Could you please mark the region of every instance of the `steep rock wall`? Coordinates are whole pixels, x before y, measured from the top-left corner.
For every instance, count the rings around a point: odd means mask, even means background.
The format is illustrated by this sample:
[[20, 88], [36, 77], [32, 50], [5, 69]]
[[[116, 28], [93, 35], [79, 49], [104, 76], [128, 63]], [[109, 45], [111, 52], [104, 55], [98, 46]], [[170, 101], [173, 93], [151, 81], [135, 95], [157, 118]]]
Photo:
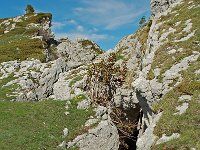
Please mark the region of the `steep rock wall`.
[[[138, 137], [137, 144], [137, 149], [146, 150], [150, 150], [156, 144], [160, 143], [155, 141], [159, 138], [154, 134], [156, 129], [157, 124], [164, 113], [160, 110], [156, 112], [154, 106], [164, 98], [170, 91], [174, 89], [182, 83], [184, 79], [182, 72], [188, 69], [191, 64], [193, 65], [198, 62], [199, 55], [199, 51], [195, 51], [196, 48], [191, 49], [189, 53], [182, 58], [177, 60], [177, 55], [175, 55], [176, 52], [182, 55], [183, 49], [178, 42], [189, 41], [195, 35], [194, 33], [191, 37], [189, 33], [193, 33], [192, 29], [188, 28], [189, 30], [185, 36], [182, 31], [186, 31], [188, 24], [191, 20], [187, 18], [181, 18], [182, 20], [178, 18], [180, 9], [181, 6], [183, 12], [191, 11], [191, 7], [198, 7], [197, 3], [192, 5], [193, 1], [152, 1], [151, 4], [153, 14], [152, 21], [152, 25], [150, 29], [148, 38], [147, 42], [148, 46], [146, 50], [146, 53], [142, 61], [143, 67], [140, 73], [138, 78], [132, 83], [133, 87], [136, 91], [140, 105], [142, 109], [143, 113], [142, 124], [143, 124]], [[164, 62], [166, 58], [172, 61], [174, 58], [175, 62], [171, 63], [169, 67], [164, 69], [164, 66], [168, 66], [169, 60], [166, 64], [161, 64], [161, 62]], [[167, 21], [168, 23], [174, 14], [178, 19], [174, 19], [173, 22], [175, 26], [174, 28], [172, 24], [170, 24], [166, 27]], [[181, 35], [182, 33], [185, 37], [177, 41], [177, 34]], [[180, 136], [178, 133], [174, 133], [171, 135], [178, 135], [173, 138], [175, 139]], [[155, 67], [155, 61], [157, 61], [160, 56], [162, 59], [158, 61]], [[183, 24], [184, 27], [181, 30], [179, 24]], [[161, 140], [165, 139], [165, 135], [163, 133]], [[173, 9], [176, 5], [179, 9]], [[164, 59], [159, 55], [165, 55]], [[191, 43], [191, 47], [195, 46]], [[149, 76], [153, 73], [153, 77]], [[174, 140], [170, 136], [169, 139]], [[179, 106], [175, 109], [177, 109], [181, 106]], [[175, 112], [172, 116], [176, 114]], [[199, 82], [195, 81], [197, 83]]]

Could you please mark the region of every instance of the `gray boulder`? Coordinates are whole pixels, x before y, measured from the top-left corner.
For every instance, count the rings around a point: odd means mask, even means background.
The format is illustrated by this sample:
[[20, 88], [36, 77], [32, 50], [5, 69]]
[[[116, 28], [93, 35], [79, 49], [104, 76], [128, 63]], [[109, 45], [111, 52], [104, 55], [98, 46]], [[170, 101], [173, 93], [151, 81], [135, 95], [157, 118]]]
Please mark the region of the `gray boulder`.
[[41, 78], [39, 81], [39, 87], [35, 90], [36, 92], [36, 94], [39, 100], [40, 99], [45, 98], [51, 95], [52, 95], [53, 91], [53, 87], [54, 83], [58, 80], [59, 76], [59, 74], [63, 72], [64, 71], [68, 70], [67, 65], [64, 59], [60, 58], [58, 59], [57, 59], [50, 69], [47, 70], [42, 73]]
[[119, 146], [119, 137], [117, 129], [111, 122], [107, 121], [101, 121], [97, 127], [93, 129], [90, 129], [87, 134], [83, 134], [82, 136], [78, 136], [78, 138], [76, 138], [74, 142], [73, 142], [69, 142], [68, 145], [68, 149], [70, 145], [72, 147], [75, 141], [76, 142], [78, 143], [76, 144], [80, 149], [81, 150], [118, 150]]

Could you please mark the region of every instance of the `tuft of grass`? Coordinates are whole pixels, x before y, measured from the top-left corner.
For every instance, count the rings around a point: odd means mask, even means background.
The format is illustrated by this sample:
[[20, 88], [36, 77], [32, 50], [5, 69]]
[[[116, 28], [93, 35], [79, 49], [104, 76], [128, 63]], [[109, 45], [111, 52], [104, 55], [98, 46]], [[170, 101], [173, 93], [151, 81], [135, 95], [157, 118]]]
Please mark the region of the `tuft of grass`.
[[183, 82], [177, 86], [177, 88], [180, 92], [190, 95], [197, 91], [200, 91], [200, 81], [191, 81], [189, 82]]
[[116, 60], [125, 60], [124, 56], [122, 55], [117, 55], [116, 58]]
[[84, 78], [81, 76], [77, 76], [73, 78], [69, 83], [69, 87], [71, 87], [78, 81], [82, 80]]
[[79, 102], [83, 100], [88, 98], [83, 94], [79, 94], [81, 95], [77, 95], [75, 96], [71, 99], [70, 100], [74, 106], [78, 104], [78, 102]]
[[154, 79], [155, 77], [154, 73], [152, 69], [151, 68], [147, 75], [147, 79], [150, 80]]
[[76, 146], [74, 147], [69, 148], [66, 150], [78, 150], [80, 149]]

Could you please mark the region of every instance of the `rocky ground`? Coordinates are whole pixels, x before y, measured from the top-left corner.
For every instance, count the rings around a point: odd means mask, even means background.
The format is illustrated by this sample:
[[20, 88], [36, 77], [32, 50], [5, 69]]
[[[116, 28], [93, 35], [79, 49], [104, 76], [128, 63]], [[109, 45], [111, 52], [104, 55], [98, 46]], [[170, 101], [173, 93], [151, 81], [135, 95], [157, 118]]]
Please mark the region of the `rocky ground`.
[[[139, 29], [136, 33], [123, 38], [112, 51], [103, 52], [100, 47], [90, 40], [82, 39], [71, 41], [68, 38], [55, 41], [50, 29], [51, 23], [51, 15], [47, 14], [37, 14], [27, 15], [6, 19], [0, 20], [0, 36], [1, 42], [0, 51], [4, 56], [0, 65], [0, 100], [3, 105], [21, 104], [26, 105], [45, 102], [62, 102], [62, 115], [59, 117], [66, 121], [60, 121], [56, 122], [59, 128], [60, 137], [52, 145], [47, 142], [41, 145], [36, 142], [34, 148], [55, 149], [105, 150], [130, 149], [146, 150], [155, 149], [187, 149], [196, 150], [200, 149], [199, 137], [200, 135], [199, 125], [200, 95], [200, 28], [199, 30], [200, 2], [197, 0], [151, 0], [152, 15], [149, 21]], [[19, 38], [25, 42], [34, 40], [40, 45], [27, 55], [19, 50], [28, 49], [18, 43]], [[6, 131], [12, 131], [5, 127], [8, 121], [1, 115], [3, 136], [0, 136], [0, 139], [6, 139], [3, 137], [11, 137]], [[24, 143], [18, 142], [13, 144], [18, 150]], [[8, 52], [13, 49], [20, 52], [13, 56]], [[9, 149], [3, 141], [0, 145], [0, 149]], [[42, 112], [39, 105], [33, 108]], [[4, 112], [8, 112], [7, 107], [3, 108]], [[10, 38], [15, 34], [17, 39]], [[35, 117], [30, 112], [30, 116]], [[18, 32], [19, 27], [22, 29]], [[27, 149], [31, 149], [30, 145]]]

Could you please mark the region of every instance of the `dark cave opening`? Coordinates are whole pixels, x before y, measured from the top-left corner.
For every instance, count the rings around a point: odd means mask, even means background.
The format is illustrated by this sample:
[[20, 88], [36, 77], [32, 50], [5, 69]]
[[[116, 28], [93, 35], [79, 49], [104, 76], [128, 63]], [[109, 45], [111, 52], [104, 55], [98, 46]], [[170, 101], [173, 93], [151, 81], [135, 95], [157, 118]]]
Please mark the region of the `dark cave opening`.
[[[135, 107], [130, 109], [126, 110], [122, 108], [120, 108], [121, 113], [119, 117], [120, 117], [120, 122], [121, 120], [122, 124], [116, 124], [116, 127], [117, 125], [120, 141], [119, 150], [136, 150], [136, 144], [139, 133], [140, 127], [138, 129], [138, 124], [141, 124], [141, 121], [143, 113], [142, 114], [141, 108], [139, 104], [135, 104]], [[112, 117], [112, 120], [115, 122], [117, 120], [113, 120], [116, 117]], [[119, 120], [118, 121], [119, 123]]]
[[121, 144], [120, 145], [119, 150], [136, 150], [137, 146], [136, 147], [137, 137], [139, 133], [139, 130], [135, 130], [132, 135], [131, 138], [126, 137], [126, 138], [123, 139], [126, 145], [127, 146], [125, 146]]

